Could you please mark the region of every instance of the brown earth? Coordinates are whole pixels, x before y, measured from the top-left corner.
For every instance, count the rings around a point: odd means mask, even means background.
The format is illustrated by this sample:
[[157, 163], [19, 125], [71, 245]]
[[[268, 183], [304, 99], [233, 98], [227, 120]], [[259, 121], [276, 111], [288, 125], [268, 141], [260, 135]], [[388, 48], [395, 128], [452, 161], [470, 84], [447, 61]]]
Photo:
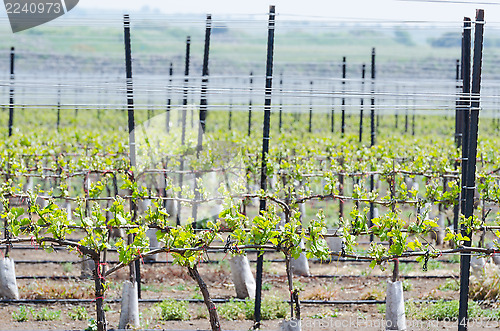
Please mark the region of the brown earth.
[[[366, 263], [333, 263], [310, 263], [311, 273], [315, 275], [343, 275], [338, 278], [294, 277], [296, 286], [300, 291], [300, 300], [348, 300], [371, 299], [384, 300], [386, 279], [390, 278], [391, 270], [370, 269]], [[384, 318], [377, 305], [318, 305], [302, 304], [303, 330], [384, 330], [380, 325]], [[143, 291], [141, 296], [146, 299], [189, 298], [199, 297], [194, 282], [181, 267], [163, 264], [142, 264]], [[54, 263], [42, 264], [16, 263], [16, 276], [80, 276], [81, 264], [75, 254], [63, 250], [50, 254], [40, 250], [15, 250], [10, 254], [16, 261], [31, 260], [46, 260], [71, 261], [75, 263], [59, 264]], [[82, 330], [88, 326], [88, 321], [74, 321], [67, 314], [77, 305], [69, 304], [50, 304], [26, 305], [36, 310], [44, 308], [61, 311], [60, 320], [52, 321], [39, 321], [15, 322], [12, 314], [19, 311], [19, 305], [11, 304], [0, 304], [0, 330]], [[18, 279], [21, 299], [57, 298], [93, 299], [93, 283], [92, 279], [76, 280], [34, 280]], [[207, 330], [210, 324], [206, 318], [205, 307], [201, 304], [188, 304], [192, 319], [188, 321], [160, 321], [152, 313], [153, 303], [139, 303], [142, 314], [142, 326], [147, 329], [188, 330]], [[213, 298], [232, 298], [236, 295], [231, 280], [227, 257], [223, 262], [216, 264], [201, 264], [199, 268]], [[442, 290], [437, 288], [447, 280], [418, 278], [405, 280], [408, 289], [405, 293], [405, 299], [458, 299], [458, 291]], [[284, 263], [269, 263], [264, 264], [264, 296], [271, 294], [287, 300], [288, 289], [285, 276]], [[458, 275], [458, 264], [433, 262], [429, 267], [429, 271], [423, 272], [419, 264], [401, 264], [401, 275]], [[429, 321], [413, 321], [409, 320], [409, 330], [448, 330], [456, 329], [456, 323]], [[109, 277], [109, 289], [106, 294], [106, 299], [120, 299], [121, 282], [127, 278], [127, 273], [124, 269]], [[110, 329], [118, 327], [120, 303], [109, 303], [106, 316]], [[222, 330], [247, 330], [252, 327], [252, 320], [233, 321], [221, 320]], [[263, 321], [262, 330], [279, 330], [279, 321]], [[95, 317], [95, 306], [91, 303], [81, 303], [87, 310], [90, 318]], [[471, 325], [470, 330], [484, 330], [488, 325]], [[209, 259], [222, 260], [225, 255], [211, 254]], [[282, 258], [277, 254], [268, 254], [267, 259]], [[489, 325], [499, 329], [498, 322]], [[110, 260], [116, 260], [116, 256], [111, 253]], [[158, 259], [165, 260], [164, 254]], [[255, 259], [255, 255], [251, 255], [250, 260]], [[381, 279], [375, 276], [386, 276]], [[348, 277], [359, 275], [363, 277]]]

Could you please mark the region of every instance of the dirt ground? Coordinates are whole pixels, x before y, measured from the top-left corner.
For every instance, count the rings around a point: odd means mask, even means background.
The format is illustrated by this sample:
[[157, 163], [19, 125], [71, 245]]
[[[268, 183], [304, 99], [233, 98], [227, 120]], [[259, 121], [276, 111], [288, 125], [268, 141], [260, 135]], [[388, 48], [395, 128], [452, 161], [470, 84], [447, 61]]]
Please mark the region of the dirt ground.
[[[370, 269], [366, 263], [342, 262], [310, 263], [311, 275], [335, 275], [342, 276], [337, 278], [295, 277], [295, 285], [300, 291], [300, 300], [384, 300], [386, 283], [391, 274], [391, 270]], [[384, 315], [377, 304], [351, 305], [320, 305], [302, 304], [301, 311], [303, 322], [302, 330], [383, 330]], [[141, 265], [142, 271], [142, 299], [191, 298], [199, 297], [194, 282], [181, 267], [164, 264], [150, 264], [146, 263]], [[49, 254], [39, 250], [15, 250], [10, 254], [16, 261], [16, 276], [80, 276], [82, 265], [74, 254], [63, 250], [56, 253]], [[53, 321], [36, 321], [16, 322], [11, 314], [19, 312], [19, 304], [0, 304], [0, 330], [84, 330], [88, 325], [88, 320], [75, 321], [67, 315], [75, 308], [76, 304], [51, 304], [25, 305], [36, 309], [61, 310], [60, 319]], [[93, 299], [93, 281], [89, 279], [65, 280], [46, 280], [18, 279], [21, 299], [63, 298], [84, 299]], [[160, 321], [152, 313], [153, 303], [140, 303], [142, 327], [146, 329], [187, 330], [206, 330], [210, 327], [203, 305], [197, 303], [189, 304], [189, 309], [192, 319], [188, 321]], [[220, 264], [200, 264], [200, 271], [209, 288], [212, 298], [232, 298], [236, 295], [231, 279], [229, 264], [226, 257]], [[458, 292], [453, 290], [440, 290], [439, 286], [445, 283], [446, 279], [415, 278], [405, 280], [405, 299], [458, 299]], [[273, 295], [286, 300], [288, 291], [283, 263], [266, 262], [264, 266], [264, 296]], [[401, 263], [401, 274], [409, 276], [425, 275], [458, 276], [458, 264], [432, 262], [427, 272], [423, 272], [421, 266], [415, 263]], [[408, 330], [456, 330], [457, 324], [452, 322], [416, 321], [408, 320]], [[127, 270], [121, 270], [109, 278], [109, 289], [106, 294], [106, 299], [120, 299], [121, 284], [127, 277]], [[106, 316], [110, 329], [118, 327], [120, 303], [108, 303], [106, 309]], [[234, 321], [221, 320], [222, 330], [247, 330], [252, 327], [252, 320]], [[262, 330], [279, 330], [279, 320], [262, 322]], [[40, 264], [22, 263], [28, 260], [42, 260], [73, 261], [73, 263], [57, 263]], [[500, 328], [498, 323], [471, 325], [470, 330], [483, 330], [489, 327]], [[92, 302], [78, 304], [87, 308], [89, 318], [95, 317], [95, 308]], [[222, 260], [224, 255], [210, 255], [211, 260]], [[271, 259], [282, 258], [278, 255], [270, 254], [265, 257]], [[167, 257], [163, 255], [158, 259], [165, 261]], [[111, 255], [110, 260], [116, 260], [116, 256]], [[255, 255], [250, 255], [250, 260], [255, 260]]]

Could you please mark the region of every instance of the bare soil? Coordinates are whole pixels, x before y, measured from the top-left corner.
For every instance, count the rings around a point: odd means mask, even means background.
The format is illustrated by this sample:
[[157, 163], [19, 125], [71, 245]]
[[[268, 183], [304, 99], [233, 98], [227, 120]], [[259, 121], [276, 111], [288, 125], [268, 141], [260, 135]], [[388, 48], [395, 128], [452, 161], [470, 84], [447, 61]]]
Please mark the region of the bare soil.
[[[370, 269], [366, 263], [341, 262], [309, 263], [312, 275], [339, 275], [339, 278], [294, 277], [296, 286], [300, 291], [300, 300], [385, 300], [385, 283], [391, 276], [392, 270]], [[384, 316], [378, 305], [320, 305], [302, 304], [301, 311], [303, 322], [303, 330], [384, 330], [382, 323]], [[199, 297], [194, 282], [181, 267], [167, 264], [150, 264], [146, 263], [141, 265], [142, 271], [142, 299], [191, 298]], [[10, 255], [17, 261], [42, 260], [73, 261], [65, 264], [57, 263], [40, 264], [16, 263], [16, 276], [81, 276], [81, 261], [73, 253], [62, 250], [49, 254], [39, 249], [21, 250], [15, 249]], [[84, 330], [88, 325], [88, 320], [75, 321], [67, 315], [77, 305], [71, 304], [33, 304], [25, 305], [36, 310], [43, 308], [61, 311], [60, 319], [53, 321], [36, 321], [16, 322], [12, 316], [12, 312], [19, 312], [19, 304], [0, 304], [0, 330]], [[93, 300], [93, 279], [61, 280], [44, 280], [18, 279], [21, 299], [68, 298]], [[192, 319], [188, 321], [161, 321], [150, 313], [153, 303], [139, 303], [142, 314], [142, 326], [146, 329], [187, 330], [209, 330], [209, 322], [206, 316], [204, 305], [196, 303], [188, 304]], [[200, 264], [199, 269], [209, 288], [212, 298], [232, 298], [236, 295], [231, 279], [228, 258], [223, 255], [211, 254], [209, 259], [223, 261], [217, 264]], [[405, 299], [458, 299], [458, 291], [440, 290], [439, 286], [445, 283], [446, 279], [419, 278], [404, 280], [409, 289], [405, 292]], [[276, 263], [266, 262], [264, 266], [265, 295], [274, 295], [286, 300], [288, 291], [285, 275], [284, 263]], [[423, 272], [421, 266], [415, 263], [408, 264], [402, 263], [401, 275], [458, 275], [460, 266], [456, 263], [433, 263], [427, 272]], [[450, 330], [458, 328], [455, 322], [415, 321], [408, 321], [410, 330]], [[106, 294], [106, 299], [120, 299], [121, 284], [127, 277], [127, 272], [124, 268], [108, 278], [109, 288]], [[110, 329], [118, 327], [120, 303], [108, 303], [106, 317]], [[234, 321], [221, 320], [222, 330], [248, 330], [254, 323], [248, 320]], [[262, 322], [262, 330], [279, 330], [279, 320]], [[93, 303], [81, 303], [87, 310], [91, 319], [95, 316], [95, 308]], [[478, 326], [471, 325], [470, 330], [483, 330], [487, 327], [483, 324]], [[279, 254], [267, 254], [266, 259], [280, 259]], [[171, 260], [171, 256], [161, 255], [158, 260]], [[116, 256], [110, 254], [109, 261], [116, 260]], [[498, 322], [487, 326], [499, 328]], [[250, 260], [255, 260], [255, 255], [250, 255]]]

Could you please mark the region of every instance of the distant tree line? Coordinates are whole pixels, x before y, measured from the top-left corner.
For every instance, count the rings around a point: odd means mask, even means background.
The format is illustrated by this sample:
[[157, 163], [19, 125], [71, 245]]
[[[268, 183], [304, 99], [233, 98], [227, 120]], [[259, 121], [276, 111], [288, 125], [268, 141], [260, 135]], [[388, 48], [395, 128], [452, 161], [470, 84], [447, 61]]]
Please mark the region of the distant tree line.
[[[449, 48], [461, 47], [461, 34], [456, 32], [447, 32], [436, 38], [430, 38], [427, 40], [430, 45], [434, 47]], [[484, 47], [500, 47], [500, 38], [484, 38]]]

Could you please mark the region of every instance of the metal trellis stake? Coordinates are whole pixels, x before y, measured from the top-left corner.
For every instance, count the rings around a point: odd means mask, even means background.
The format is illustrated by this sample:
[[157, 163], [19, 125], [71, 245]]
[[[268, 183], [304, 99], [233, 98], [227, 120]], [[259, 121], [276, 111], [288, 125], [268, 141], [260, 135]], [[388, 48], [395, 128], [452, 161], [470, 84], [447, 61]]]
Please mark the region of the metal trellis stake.
[[[202, 77], [201, 98], [200, 102], [199, 125], [198, 131], [197, 152], [197, 158], [199, 158], [203, 145], [203, 138], [206, 128], [207, 106], [207, 90], [209, 70], [210, 37], [211, 35], [212, 21], [212, 17], [209, 13], [206, 18], [206, 28], [204, 50], [204, 54], [202, 72]], [[200, 178], [200, 173], [196, 171], [194, 185], [195, 203], [193, 203], [192, 216], [196, 225], [198, 210], [198, 201], [201, 196], [198, 187], [198, 181]]]
[[343, 57], [342, 68], [342, 98], [341, 123], [341, 134], [343, 138], [345, 134], [345, 99], [344, 92], [345, 94], [346, 76], [346, 57]]
[[170, 131], [170, 120], [171, 112], [172, 92], [172, 88], [173, 68], [173, 64], [171, 61], [169, 69], [169, 75], [168, 94], [166, 112], [166, 132], [169, 133]]
[[[268, 32], [267, 54], [266, 75], [265, 103], [264, 114], [263, 143], [262, 157], [261, 174], [261, 189], [266, 192], [267, 186], [267, 154], [269, 150], [270, 130], [271, 105], [272, 97], [272, 85], [273, 67], [274, 45], [275, 19], [275, 6], [271, 5], [269, 13]], [[264, 255], [263, 252], [259, 254], [257, 261], [256, 282], [256, 292], [254, 316], [255, 320], [254, 328], [260, 328], [261, 316], [262, 283]], [[266, 199], [260, 199], [260, 212], [264, 212], [266, 209]]]
[[312, 133], [312, 126], [313, 108], [313, 81], [310, 81], [310, 98], [309, 117], [309, 123], [308, 132], [311, 133]]
[[[191, 38], [188, 36], [186, 40], [186, 47], [184, 79], [183, 103], [181, 119], [182, 132], [181, 137], [181, 145], [184, 146], [185, 144], [186, 129], [187, 111], [188, 99], [189, 77], [190, 55]], [[183, 197], [182, 196], [183, 177], [184, 165], [185, 161], [183, 155], [181, 155], [180, 164], [179, 171], [180, 169], [179, 180], [179, 186], [181, 190], [178, 195], [179, 199]], [[181, 212], [181, 208], [182, 206], [180, 200], [177, 200], [177, 207], [176, 224], [180, 226]]]
[[[371, 105], [370, 110], [371, 142], [370, 147], [375, 145], [376, 132], [375, 123], [375, 89], [376, 67], [376, 57], [375, 48], [372, 48], [371, 63]], [[370, 202], [370, 212], [369, 227], [373, 226], [372, 225], [372, 220], [374, 217], [374, 204]], [[370, 177], [370, 190], [373, 191], [374, 189], [374, 177], [372, 174]], [[372, 242], [374, 238], [372, 233], [370, 236], [370, 242]]]
[[252, 118], [252, 101], [253, 83], [253, 72], [250, 72], [250, 77], [249, 81], [250, 85], [249, 90], [249, 104], [248, 123], [248, 136], [252, 135], [251, 134]]
[[15, 78], [14, 74], [15, 64], [15, 48], [13, 47], [11, 48], [10, 59], [10, 90], [9, 111], [8, 133], [9, 138], [10, 137], [12, 136], [14, 117], [14, 80]]
[[361, 92], [362, 96], [360, 100], [360, 113], [359, 132], [359, 140], [360, 144], [362, 142], [363, 130], [363, 122], [364, 102], [364, 96], [363, 98], [365, 82], [366, 69], [366, 65], [364, 63], [362, 66], [362, 75], [361, 88]]
[[[130, 20], [129, 15], [124, 15], [124, 35], [125, 49], [126, 71], [127, 106], [128, 112], [128, 122], [129, 142], [130, 164], [132, 171], [135, 171], [136, 163], [136, 154], [135, 129], [134, 93], [133, 88], [132, 65], [131, 45], [130, 26]], [[139, 261], [135, 261], [135, 267], [131, 265], [130, 270], [130, 282], [137, 282], [138, 297], [141, 298], [140, 281], [141, 283], [140, 270], [140, 265]], [[134, 201], [132, 199], [130, 203], [131, 211], [136, 212], [137, 207]], [[128, 241], [133, 241], [132, 235], [129, 235]]]
[[[473, 217], [475, 185], [477, 148], [478, 126], [480, 103], [481, 77], [482, 56], [483, 50], [484, 16], [484, 10], [478, 9], [476, 13], [474, 44], [474, 52], [471, 93], [471, 101], [469, 114], [470, 118], [468, 135], [469, 137], [467, 156], [468, 160], [466, 169], [462, 169], [462, 179], [466, 178], [462, 183], [462, 192], [465, 197], [465, 208], [462, 210], [466, 219]], [[461, 256], [460, 283], [459, 323], [458, 330], [463, 331], [468, 330], [468, 299], [470, 268], [471, 255], [462, 253]], [[462, 236], [468, 236], [471, 240], [463, 242], [465, 247], [470, 247], [472, 243], [472, 232], [463, 227], [462, 232]]]

